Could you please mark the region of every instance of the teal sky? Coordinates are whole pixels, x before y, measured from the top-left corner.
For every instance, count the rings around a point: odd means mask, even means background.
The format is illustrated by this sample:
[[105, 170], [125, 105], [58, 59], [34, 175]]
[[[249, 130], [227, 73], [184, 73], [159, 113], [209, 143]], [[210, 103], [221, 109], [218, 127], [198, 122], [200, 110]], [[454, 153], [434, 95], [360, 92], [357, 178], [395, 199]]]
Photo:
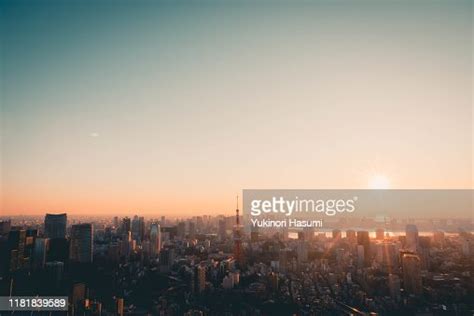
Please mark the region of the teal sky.
[[168, 1], [70, 1], [1, 1], [1, 44], [1, 212], [7, 214], [31, 214], [49, 211], [67, 211], [71, 213], [121, 213], [130, 212], [176, 214], [229, 212], [234, 208], [234, 197], [245, 188], [366, 188], [374, 177], [386, 178], [392, 188], [472, 188], [473, 171], [472, 50], [472, 1]]

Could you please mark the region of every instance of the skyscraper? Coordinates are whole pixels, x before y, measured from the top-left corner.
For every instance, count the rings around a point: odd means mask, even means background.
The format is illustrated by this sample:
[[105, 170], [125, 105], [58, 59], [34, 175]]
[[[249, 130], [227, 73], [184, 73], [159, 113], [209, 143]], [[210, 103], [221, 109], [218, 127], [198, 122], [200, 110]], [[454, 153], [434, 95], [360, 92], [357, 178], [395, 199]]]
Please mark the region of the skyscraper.
[[45, 265], [45, 271], [47, 275], [51, 285], [55, 288], [59, 287], [62, 281], [64, 273], [64, 262], [54, 261], [52, 262], [47, 262]]
[[227, 233], [226, 230], [226, 223], [225, 219], [220, 219], [218, 223], [218, 234], [219, 240], [224, 241], [225, 241]]
[[131, 219], [128, 217], [124, 217], [122, 220], [122, 224], [121, 231], [122, 229], [122, 234], [128, 234], [129, 231], [131, 231]]
[[160, 253], [161, 247], [161, 229], [159, 224], [154, 222], [151, 226], [150, 235], [150, 244], [151, 250], [150, 252], [152, 256], [155, 256]]
[[406, 249], [413, 252], [417, 252], [417, 251], [419, 247], [419, 242], [418, 229], [416, 225], [410, 224], [406, 226]]
[[56, 238], [66, 238], [67, 214], [65, 213], [61, 214], [46, 214], [44, 222], [45, 230], [45, 237], [47, 237], [51, 239]]
[[189, 234], [188, 234], [190, 239], [194, 239], [196, 235], [196, 226], [194, 222], [192, 221], [191, 220], [188, 224]]
[[357, 241], [358, 245], [362, 245], [364, 249], [364, 262], [366, 266], [370, 265], [371, 260], [370, 241], [369, 232], [367, 231], [358, 231], [357, 234]]
[[180, 239], [184, 239], [185, 237], [185, 232], [186, 234], [185, 227], [185, 223], [184, 221], [180, 221], [177, 226], [177, 237]]
[[144, 217], [139, 217], [135, 214], [134, 218], [131, 223], [131, 227], [132, 235], [133, 239], [140, 243], [143, 241], [145, 234], [145, 226]]
[[71, 229], [70, 259], [73, 261], [83, 263], [91, 263], [93, 260], [93, 229], [92, 224], [81, 224], [73, 225]]
[[44, 267], [46, 260], [46, 253], [48, 245], [49, 239], [47, 238], [36, 238], [33, 253], [33, 264], [36, 269], [40, 269]]
[[26, 237], [26, 230], [19, 230], [15, 229], [10, 231], [8, 237], [8, 243], [9, 265], [10, 271], [15, 271], [23, 267], [23, 263], [25, 251]]
[[194, 276], [194, 282], [195, 292], [200, 293], [201, 293], [205, 290], [206, 282], [206, 269], [203, 265], [199, 265], [195, 267]]
[[404, 254], [402, 258], [403, 276], [404, 288], [407, 293], [415, 295], [419, 295], [422, 294], [422, 287], [421, 268], [421, 264], [420, 259], [417, 255], [411, 254]]

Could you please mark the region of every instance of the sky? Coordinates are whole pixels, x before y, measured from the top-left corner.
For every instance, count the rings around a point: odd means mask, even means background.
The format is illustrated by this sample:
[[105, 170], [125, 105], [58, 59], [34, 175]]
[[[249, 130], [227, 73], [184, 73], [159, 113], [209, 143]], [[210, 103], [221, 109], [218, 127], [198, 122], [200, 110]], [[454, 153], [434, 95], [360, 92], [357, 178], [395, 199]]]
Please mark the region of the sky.
[[245, 189], [362, 189], [383, 183], [383, 187], [410, 189], [435, 189], [473, 188], [472, 25], [472, 1], [232, 1], [46, 1], [42, 2], [0, 1], [1, 66], [0, 70], [1, 192], [0, 215], [63, 212], [71, 214], [146, 214], [181, 215], [231, 213], [235, 207], [235, 196]]

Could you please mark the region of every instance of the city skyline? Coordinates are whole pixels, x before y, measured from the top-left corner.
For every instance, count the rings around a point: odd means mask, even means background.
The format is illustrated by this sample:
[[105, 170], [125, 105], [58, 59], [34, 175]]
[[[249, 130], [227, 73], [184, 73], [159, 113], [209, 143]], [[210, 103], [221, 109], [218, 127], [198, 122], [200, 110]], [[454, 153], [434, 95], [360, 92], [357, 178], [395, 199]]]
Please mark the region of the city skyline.
[[298, 4], [241, 2], [221, 4], [122, 3], [112, 7], [105, 2], [67, 5], [60, 2], [29, 5], [7, 2], [1, 4], [2, 65], [0, 215], [56, 213], [81, 214], [175, 214], [179, 215], [232, 213], [234, 196], [246, 188], [295, 189], [360, 189], [378, 187], [400, 189], [473, 189], [472, 68], [472, 5], [470, 1], [377, 3], [373, 2], [339, 5], [318, 1]]

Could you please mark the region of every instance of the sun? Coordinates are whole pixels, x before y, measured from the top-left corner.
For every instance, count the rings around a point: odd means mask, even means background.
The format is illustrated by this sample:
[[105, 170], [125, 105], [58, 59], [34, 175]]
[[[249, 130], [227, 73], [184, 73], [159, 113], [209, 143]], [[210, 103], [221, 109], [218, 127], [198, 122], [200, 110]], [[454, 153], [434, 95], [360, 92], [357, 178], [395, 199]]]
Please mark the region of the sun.
[[390, 185], [390, 181], [389, 180], [386, 176], [381, 174], [376, 174], [378, 175], [374, 175], [369, 181], [369, 188], [372, 189], [389, 189]]

